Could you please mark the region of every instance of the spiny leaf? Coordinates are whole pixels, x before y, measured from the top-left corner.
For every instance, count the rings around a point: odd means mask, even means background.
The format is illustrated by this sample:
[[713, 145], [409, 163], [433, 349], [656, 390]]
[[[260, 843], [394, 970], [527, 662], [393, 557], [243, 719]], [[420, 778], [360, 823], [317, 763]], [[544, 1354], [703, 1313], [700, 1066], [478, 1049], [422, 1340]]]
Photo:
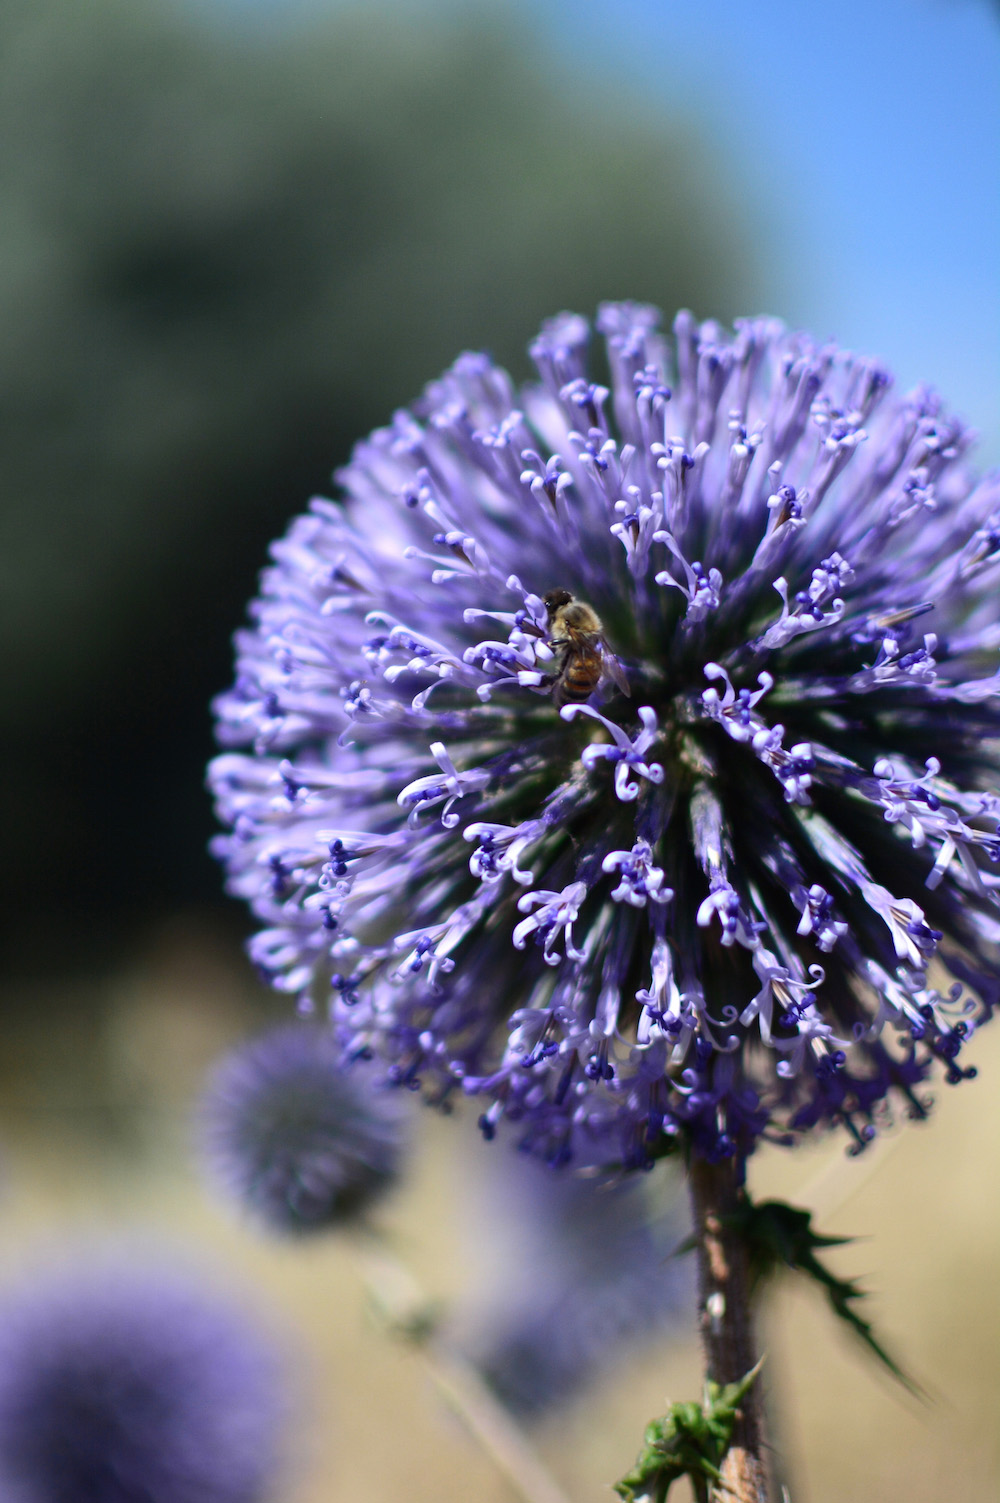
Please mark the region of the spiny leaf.
[[822, 1287], [835, 1314], [847, 1323], [895, 1378], [916, 1396], [925, 1397], [924, 1391], [900, 1367], [874, 1335], [872, 1323], [862, 1318], [852, 1302], [867, 1298], [867, 1292], [853, 1280], [837, 1278], [816, 1256], [817, 1249], [848, 1244], [853, 1238], [824, 1236], [812, 1229], [810, 1212], [777, 1200], [754, 1204], [746, 1197], [740, 1210], [726, 1221], [738, 1229], [746, 1242], [750, 1258], [752, 1286], [756, 1286], [783, 1265], [804, 1273]]

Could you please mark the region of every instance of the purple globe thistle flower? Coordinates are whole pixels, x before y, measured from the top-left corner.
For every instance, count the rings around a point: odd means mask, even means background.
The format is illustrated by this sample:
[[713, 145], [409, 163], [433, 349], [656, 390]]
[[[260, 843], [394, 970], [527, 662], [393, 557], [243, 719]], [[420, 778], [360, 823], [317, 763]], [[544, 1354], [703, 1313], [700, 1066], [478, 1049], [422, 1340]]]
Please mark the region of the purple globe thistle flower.
[[230, 892], [248, 899], [262, 925], [250, 953], [274, 986], [329, 1012], [345, 1053], [380, 1057], [394, 1080], [480, 1097], [486, 1134], [507, 1118], [526, 1146], [551, 1157], [645, 1162], [686, 1142], [708, 1158], [748, 1152], [762, 1135], [790, 1143], [809, 1128], [842, 1123], [860, 1146], [895, 1094], [922, 1115], [919, 1087], [939, 1061], [949, 1081], [962, 1079], [958, 1050], [999, 994], [997, 741], [1000, 730], [1000, 479], [975, 480], [964, 463], [970, 436], [927, 387], [894, 399], [883, 367], [763, 319], [740, 322], [734, 334], [681, 313], [667, 342], [651, 308], [619, 303], [599, 310], [608, 374], [587, 374], [588, 323], [568, 313], [549, 321], [531, 348], [541, 382], [519, 388], [484, 355], [465, 354], [414, 406], [360, 444], [340, 476], [344, 501], [316, 500], [276, 546], [247, 630], [237, 636], [237, 683], [216, 705], [225, 752], [211, 766]]
[[361, 1215], [397, 1181], [407, 1137], [407, 1115], [399, 1098], [345, 1068], [340, 1048], [331, 1034], [313, 1025], [295, 1023], [276, 1028], [237, 1049], [221, 1063], [205, 1096], [202, 1113], [208, 1168], [217, 1182], [271, 1231], [294, 1234], [325, 1230]]
[[229, 1304], [178, 1277], [116, 1263], [51, 1274], [7, 1297], [0, 1330], [0, 1490], [8, 1503], [255, 1503], [266, 1496], [276, 1474], [285, 1405], [271, 1344]]

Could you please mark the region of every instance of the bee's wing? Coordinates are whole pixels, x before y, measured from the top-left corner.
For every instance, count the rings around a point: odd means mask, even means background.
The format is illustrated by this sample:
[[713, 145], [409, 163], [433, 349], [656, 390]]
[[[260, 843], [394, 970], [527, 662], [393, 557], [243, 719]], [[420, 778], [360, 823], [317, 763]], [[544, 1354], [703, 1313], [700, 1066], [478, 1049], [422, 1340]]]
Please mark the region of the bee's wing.
[[601, 645], [601, 654], [603, 667], [614, 682], [617, 688], [627, 697], [631, 697], [630, 685], [622, 664], [618, 658], [602, 640]]

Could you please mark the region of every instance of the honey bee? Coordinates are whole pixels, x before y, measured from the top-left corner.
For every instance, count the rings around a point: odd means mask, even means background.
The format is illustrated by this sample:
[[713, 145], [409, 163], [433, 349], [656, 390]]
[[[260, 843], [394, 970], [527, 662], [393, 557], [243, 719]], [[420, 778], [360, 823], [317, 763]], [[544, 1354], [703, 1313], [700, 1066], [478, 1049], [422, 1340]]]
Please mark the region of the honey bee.
[[591, 696], [605, 676], [609, 676], [622, 693], [630, 697], [630, 687], [621, 664], [604, 641], [602, 622], [593, 609], [562, 587], [549, 591], [543, 598], [548, 617], [548, 645], [557, 655], [557, 669], [551, 680], [551, 690], [557, 709], [568, 703], [581, 703]]

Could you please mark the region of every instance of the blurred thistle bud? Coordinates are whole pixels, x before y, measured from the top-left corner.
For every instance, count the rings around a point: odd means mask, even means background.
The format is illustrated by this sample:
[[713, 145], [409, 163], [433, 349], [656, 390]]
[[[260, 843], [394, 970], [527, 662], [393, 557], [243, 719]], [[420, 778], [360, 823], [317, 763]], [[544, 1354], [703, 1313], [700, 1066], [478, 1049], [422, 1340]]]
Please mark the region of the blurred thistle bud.
[[0, 1494], [7, 1503], [256, 1503], [270, 1494], [279, 1459], [279, 1436], [286, 1407], [277, 1355], [268, 1339], [232, 1306], [190, 1280], [117, 1260], [47, 1275], [5, 1298], [0, 1335]]
[[693, 1273], [687, 1260], [670, 1258], [688, 1227], [683, 1203], [661, 1185], [654, 1212], [646, 1179], [605, 1180], [575, 1176], [553, 1177], [547, 1167], [525, 1156], [487, 1154], [476, 1184], [474, 1215], [475, 1249], [488, 1248], [491, 1263], [461, 1320], [456, 1341], [507, 1407], [526, 1423], [542, 1419], [550, 1409], [573, 1399], [582, 1389], [646, 1344], [665, 1338], [688, 1318]]
[[407, 1111], [398, 1094], [369, 1082], [359, 1065], [345, 1066], [337, 1040], [318, 1026], [306, 1024], [280, 1026], [238, 1048], [221, 1063], [206, 1094], [202, 1112], [208, 1165], [212, 1178], [272, 1232], [297, 1235], [330, 1229], [361, 1215], [397, 1181], [407, 1136]]

